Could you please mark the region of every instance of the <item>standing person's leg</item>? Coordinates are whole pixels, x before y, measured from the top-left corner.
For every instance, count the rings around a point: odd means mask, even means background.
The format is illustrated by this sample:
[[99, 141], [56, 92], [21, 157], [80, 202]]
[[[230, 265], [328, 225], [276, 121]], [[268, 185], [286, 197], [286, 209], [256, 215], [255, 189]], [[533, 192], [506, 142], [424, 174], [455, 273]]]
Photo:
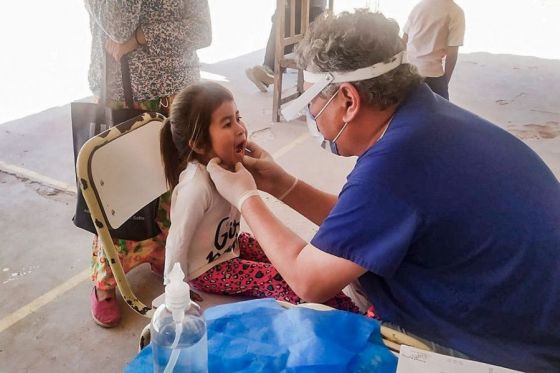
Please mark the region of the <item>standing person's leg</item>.
[[[254, 66], [245, 70], [246, 75], [257, 87], [262, 92], [267, 92], [268, 87], [274, 83], [274, 77], [276, 30], [276, 12], [271, 18], [272, 24], [265, 50], [265, 54], [263, 64]], [[310, 21], [312, 21], [324, 11], [324, 7], [310, 7]], [[284, 26], [286, 31], [290, 29], [290, 2], [285, 9]], [[296, 19], [299, 19], [299, 14], [302, 13], [299, 0], [296, 4]], [[293, 46], [290, 46], [285, 49], [284, 53], [289, 53], [293, 50]], [[300, 24], [295, 24], [296, 32], [298, 32], [301, 26]]]
[[[166, 193], [160, 197], [157, 222], [161, 230], [160, 234], [153, 238], [141, 241], [130, 241], [117, 239], [113, 241], [125, 273], [143, 263], [150, 263], [153, 272], [161, 276], [163, 272], [165, 253], [165, 243], [170, 223], [169, 219], [170, 199], [170, 193]], [[116, 282], [98, 237], [95, 235], [92, 250], [92, 273], [91, 278], [94, 284], [90, 298], [92, 315], [96, 323], [105, 327], [114, 327], [120, 322], [120, 312], [116, 298]]]
[[267, 43], [265, 53], [264, 60], [262, 65], [256, 65], [245, 70], [246, 75], [256, 86], [261, 92], [267, 92], [268, 86], [274, 84], [275, 45], [276, 15], [274, 14], [271, 18], [272, 24]]
[[[267, 43], [265, 53], [263, 64], [254, 66], [245, 70], [246, 75], [257, 87], [261, 92], [267, 92], [268, 87], [274, 83], [275, 51], [277, 16], [276, 18], [276, 13], [271, 18], [272, 24]], [[290, 29], [290, 1], [285, 9], [284, 26], [286, 31]], [[314, 20], [316, 17], [324, 11], [324, 7], [310, 7], [310, 21]], [[299, 19], [301, 12], [301, 0], [296, 1], [296, 19]], [[293, 50], [293, 46], [289, 46], [285, 48], [284, 53], [289, 53]], [[300, 23], [295, 25], [296, 32], [299, 32], [301, 27]]]
[[320, 15], [325, 11], [325, 7], [313, 6], [310, 7], [309, 17], [310, 23], [312, 22]]
[[264, 67], [266, 67], [272, 71], [274, 70], [275, 50], [275, 40], [276, 18], [275, 13], [271, 18], [272, 23], [271, 28], [266, 46], [265, 54], [263, 64]]
[[436, 77], [426, 77], [425, 80], [426, 84], [430, 87], [433, 92], [448, 100], [449, 100], [448, 87], [448, 82], [445, 76], [444, 74], [444, 76]]

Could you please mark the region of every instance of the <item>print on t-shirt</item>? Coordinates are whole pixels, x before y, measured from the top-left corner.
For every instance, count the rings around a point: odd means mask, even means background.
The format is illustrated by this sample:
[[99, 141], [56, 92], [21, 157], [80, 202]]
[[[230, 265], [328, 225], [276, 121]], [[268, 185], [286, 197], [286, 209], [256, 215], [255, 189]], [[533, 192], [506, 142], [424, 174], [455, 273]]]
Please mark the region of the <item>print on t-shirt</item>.
[[230, 217], [225, 217], [220, 222], [217, 227], [214, 240], [214, 247], [209, 253], [206, 258], [208, 263], [211, 263], [225, 253], [230, 252], [235, 250], [238, 243], [237, 239], [240, 227], [240, 221], [234, 219], [230, 219]]

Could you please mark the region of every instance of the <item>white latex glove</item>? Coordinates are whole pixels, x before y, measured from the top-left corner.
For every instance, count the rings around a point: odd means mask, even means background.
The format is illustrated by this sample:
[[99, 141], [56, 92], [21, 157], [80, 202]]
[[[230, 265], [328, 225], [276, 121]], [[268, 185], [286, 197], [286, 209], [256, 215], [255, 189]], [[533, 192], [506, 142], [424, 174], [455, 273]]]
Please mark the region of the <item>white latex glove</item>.
[[250, 172], [239, 162], [235, 166], [235, 171], [233, 172], [226, 169], [220, 166], [221, 161], [219, 158], [215, 157], [208, 162], [207, 169], [219, 193], [229, 202], [241, 211], [242, 204], [250, 197], [259, 195], [257, 189], [255, 181]]
[[282, 200], [295, 186], [298, 179], [288, 173], [279, 165], [275, 161], [269, 153], [253, 142], [248, 142], [247, 147], [248, 151], [243, 159], [243, 163], [253, 176], [259, 189], [264, 191]]

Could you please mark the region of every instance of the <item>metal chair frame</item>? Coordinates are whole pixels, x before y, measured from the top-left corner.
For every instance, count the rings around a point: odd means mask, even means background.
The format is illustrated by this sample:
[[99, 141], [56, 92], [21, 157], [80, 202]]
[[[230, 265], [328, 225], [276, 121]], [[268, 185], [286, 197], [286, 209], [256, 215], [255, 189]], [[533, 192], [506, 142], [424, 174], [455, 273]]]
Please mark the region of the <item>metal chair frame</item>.
[[90, 139], [84, 144], [77, 157], [76, 170], [81, 190], [93, 220], [106, 257], [117, 282], [117, 286], [125, 302], [137, 313], [150, 319], [154, 311], [151, 306], [145, 304], [138, 299], [132, 290], [126, 277], [109, 229], [118, 227], [144, 206], [168, 191], [160, 152], [159, 135], [165, 118], [159, 113], [146, 113], [141, 116], [129, 120], [113, 127]]

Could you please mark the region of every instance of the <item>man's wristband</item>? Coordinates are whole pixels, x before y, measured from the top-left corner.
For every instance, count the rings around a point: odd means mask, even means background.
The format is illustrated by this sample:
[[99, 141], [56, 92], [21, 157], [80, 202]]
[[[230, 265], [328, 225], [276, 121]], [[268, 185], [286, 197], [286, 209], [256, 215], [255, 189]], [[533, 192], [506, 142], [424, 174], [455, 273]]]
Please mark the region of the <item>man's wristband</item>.
[[297, 177], [294, 177], [294, 180], [289, 188], [280, 196], [277, 198], [281, 201], [294, 189], [297, 184], [299, 180]]

